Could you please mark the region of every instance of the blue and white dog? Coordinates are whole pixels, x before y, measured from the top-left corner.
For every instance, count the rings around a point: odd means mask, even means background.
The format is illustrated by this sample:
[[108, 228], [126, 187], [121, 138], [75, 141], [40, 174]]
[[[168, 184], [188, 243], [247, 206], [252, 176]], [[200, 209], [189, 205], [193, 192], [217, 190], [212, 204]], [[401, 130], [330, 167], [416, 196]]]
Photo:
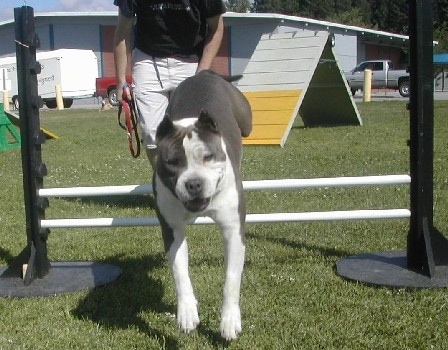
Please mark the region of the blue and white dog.
[[240, 297], [240, 288], [245, 256], [245, 242], [244, 235], [246, 210], [240, 169], [242, 157], [242, 136], [248, 136], [252, 128], [252, 115], [250, 105], [242, 93], [228, 81], [210, 71], [203, 71], [181, 83], [171, 97], [166, 116], [158, 127], [156, 139], [157, 147], [157, 155], [153, 185], [156, 199], [158, 217], [161, 225], [165, 248], [174, 278], [177, 295], [177, 322], [181, 330], [188, 333], [196, 329], [199, 323], [198, 305], [189, 276], [187, 243], [185, 236], [185, 226], [199, 216], [207, 216], [213, 219], [221, 229], [225, 243], [225, 280], [220, 328], [223, 338], [228, 340], [237, 338], [242, 329], [239, 301]]

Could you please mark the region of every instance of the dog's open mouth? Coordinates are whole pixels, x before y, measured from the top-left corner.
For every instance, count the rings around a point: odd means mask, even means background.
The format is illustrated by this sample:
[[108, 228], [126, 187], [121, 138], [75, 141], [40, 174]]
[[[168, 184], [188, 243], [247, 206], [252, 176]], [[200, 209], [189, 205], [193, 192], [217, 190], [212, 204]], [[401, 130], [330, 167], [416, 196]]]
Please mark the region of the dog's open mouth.
[[186, 209], [192, 212], [199, 212], [205, 210], [209, 204], [211, 199], [209, 198], [195, 198], [184, 203], [184, 205]]

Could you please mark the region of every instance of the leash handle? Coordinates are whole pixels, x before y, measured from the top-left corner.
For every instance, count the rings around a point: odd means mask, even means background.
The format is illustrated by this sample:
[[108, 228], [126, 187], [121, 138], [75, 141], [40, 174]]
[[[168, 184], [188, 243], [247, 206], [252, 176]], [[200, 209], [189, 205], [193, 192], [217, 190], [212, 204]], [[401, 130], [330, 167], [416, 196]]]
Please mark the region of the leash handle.
[[[138, 134], [138, 130], [137, 123], [135, 115], [135, 103], [131, 96], [128, 96], [128, 90], [130, 93], [130, 87], [128, 84], [129, 89], [125, 89], [126, 86], [123, 87], [123, 97], [121, 102], [119, 106], [118, 115], [118, 123], [127, 133], [129, 147], [132, 157], [137, 158], [140, 154], [140, 140]], [[121, 114], [124, 110], [125, 118], [125, 126], [121, 122]], [[135, 137], [135, 149], [134, 146], [134, 141], [133, 134]]]

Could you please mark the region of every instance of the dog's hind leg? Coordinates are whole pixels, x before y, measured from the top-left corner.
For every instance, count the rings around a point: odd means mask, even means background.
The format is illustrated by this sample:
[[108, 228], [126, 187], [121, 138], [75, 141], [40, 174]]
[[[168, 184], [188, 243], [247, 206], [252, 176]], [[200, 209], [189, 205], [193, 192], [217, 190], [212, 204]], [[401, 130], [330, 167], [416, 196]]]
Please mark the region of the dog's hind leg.
[[242, 330], [241, 321], [241, 316], [239, 303], [240, 297], [241, 279], [244, 265], [245, 253], [245, 245], [240, 222], [237, 219], [236, 222], [226, 224], [222, 227], [225, 243], [225, 266], [226, 272], [225, 283], [223, 293], [223, 302], [221, 314], [221, 324], [220, 328], [222, 337], [228, 340], [236, 339], [238, 335]]
[[249, 136], [252, 130], [252, 112], [251, 107], [247, 99], [243, 94], [243, 93], [236, 88], [230, 85], [229, 90], [229, 94], [231, 101], [232, 108], [232, 112], [236, 120], [241, 132], [241, 136], [245, 137]]

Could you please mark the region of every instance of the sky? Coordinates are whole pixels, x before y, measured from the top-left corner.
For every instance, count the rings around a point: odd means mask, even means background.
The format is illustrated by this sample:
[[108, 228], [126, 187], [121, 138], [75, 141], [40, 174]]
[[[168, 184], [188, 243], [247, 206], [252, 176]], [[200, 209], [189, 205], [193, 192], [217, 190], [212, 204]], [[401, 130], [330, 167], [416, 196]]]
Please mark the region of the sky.
[[116, 8], [113, 4], [113, 0], [90, 0], [86, 1], [78, 0], [0, 0], [0, 22], [14, 19], [14, 8], [18, 7], [27, 6], [33, 7], [34, 13], [45, 12], [81, 12], [104, 11], [116, 11]]

